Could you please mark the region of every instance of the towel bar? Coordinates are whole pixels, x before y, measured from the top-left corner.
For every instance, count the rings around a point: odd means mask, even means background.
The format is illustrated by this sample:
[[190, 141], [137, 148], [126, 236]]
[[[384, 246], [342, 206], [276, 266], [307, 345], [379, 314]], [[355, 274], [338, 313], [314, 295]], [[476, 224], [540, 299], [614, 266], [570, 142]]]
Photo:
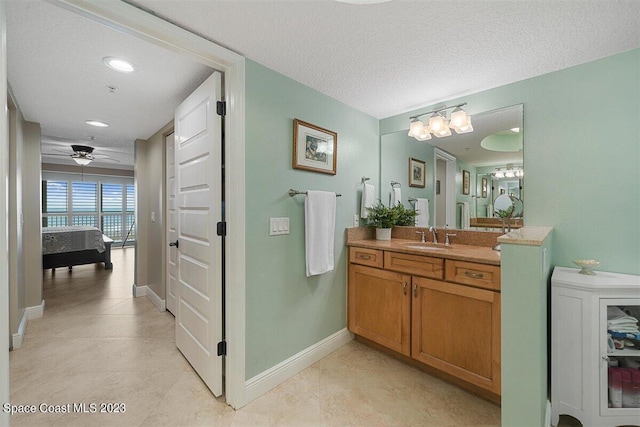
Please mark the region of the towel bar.
[[391, 181], [390, 183], [392, 188], [401, 187], [401, 184], [399, 182], [395, 181]]
[[415, 198], [410, 198], [409, 197], [408, 202], [413, 203], [414, 203], [418, 200]]
[[363, 176], [361, 180], [362, 185], [363, 184], [368, 180], [370, 180], [370, 178], [369, 177], [365, 177]]
[[[296, 195], [306, 195], [307, 193], [307, 191], [302, 191], [291, 189], [288, 192], [289, 196], [292, 197]], [[341, 197], [341, 194], [339, 193], [335, 193], [336, 197]]]

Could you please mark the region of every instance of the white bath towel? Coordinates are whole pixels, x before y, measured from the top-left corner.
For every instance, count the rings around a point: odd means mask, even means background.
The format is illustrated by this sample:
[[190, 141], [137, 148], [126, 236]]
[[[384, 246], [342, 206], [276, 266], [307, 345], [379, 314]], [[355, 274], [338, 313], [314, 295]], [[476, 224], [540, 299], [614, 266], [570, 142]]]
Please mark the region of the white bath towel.
[[470, 218], [469, 203], [467, 202], [462, 202], [461, 219], [461, 228], [464, 229], [469, 229], [470, 227]]
[[417, 198], [415, 204], [415, 209], [417, 212], [415, 224], [418, 227], [428, 227], [429, 219], [429, 200], [425, 198]]
[[402, 203], [401, 190], [401, 188], [395, 187], [391, 189], [389, 206], [392, 207], [396, 206], [398, 203]]
[[325, 273], [334, 269], [335, 213], [336, 215], [336, 194], [332, 192], [314, 191], [309, 190], [305, 202], [305, 238], [306, 260], [306, 276], [308, 277]]
[[493, 218], [494, 214], [493, 207], [493, 205], [489, 204], [486, 206], [487, 210], [487, 217], [489, 218]]
[[375, 187], [370, 184], [364, 183], [363, 186], [362, 191], [361, 214], [361, 218], [367, 218], [369, 214], [368, 208], [373, 208], [375, 201]]

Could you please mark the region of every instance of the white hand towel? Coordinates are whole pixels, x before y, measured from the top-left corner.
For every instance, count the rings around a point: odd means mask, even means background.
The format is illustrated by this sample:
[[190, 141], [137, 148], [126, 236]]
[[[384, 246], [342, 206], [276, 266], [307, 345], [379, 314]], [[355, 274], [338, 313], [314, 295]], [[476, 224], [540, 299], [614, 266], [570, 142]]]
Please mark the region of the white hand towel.
[[487, 207], [487, 217], [489, 218], [493, 218], [494, 214], [493, 207], [493, 205], [489, 204], [485, 207]]
[[429, 200], [425, 198], [417, 198], [415, 204], [415, 209], [417, 212], [415, 226], [420, 227], [427, 227], [429, 222]]
[[394, 187], [391, 191], [390, 196], [390, 202], [389, 206], [392, 207], [396, 206], [398, 203], [402, 203], [401, 190], [401, 188]]
[[368, 208], [373, 208], [375, 201], [375, 187], [370, 184], [364, 183], [362, 191], [361, 214], [361, 218], [368, 218], [369, 214]]
[[470, 220], [469, 203], [467, 202], [462, 202], [461, 224], [461, 228], [464, 229], [469, 229], [470, 227]]
[[316, 191], [308, 191], [305, 201], [305, 238], [306, 260], [306, 276], [308, 277], [325, 273], [334, 269], [335, 213], [336, 215], [336, 194], [332, 192]]

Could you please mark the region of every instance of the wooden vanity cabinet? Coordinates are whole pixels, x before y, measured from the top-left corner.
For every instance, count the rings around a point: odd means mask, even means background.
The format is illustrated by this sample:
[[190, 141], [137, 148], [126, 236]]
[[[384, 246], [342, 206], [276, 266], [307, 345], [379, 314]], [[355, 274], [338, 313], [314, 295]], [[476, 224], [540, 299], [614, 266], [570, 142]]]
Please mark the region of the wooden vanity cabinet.
[[447, 373], [500, 395], [500, 294], [492, 291], [418, 277], [413, 277], [412, 302], [412, 346], [411, 357]]
[[394, 351], [499, 396], [501, 391], [500, 364], [500, 270], [499, 266], [390, 251], [351, 247], [348, 286], [348, 328], [354, 333]]
[[348, 326], [351, 331], [368, 339], [407, 356], [410, 356], [410, 301], [411, 275], [382, 270], [361, 265], [352, 264], [349, 269], [348, 306]]

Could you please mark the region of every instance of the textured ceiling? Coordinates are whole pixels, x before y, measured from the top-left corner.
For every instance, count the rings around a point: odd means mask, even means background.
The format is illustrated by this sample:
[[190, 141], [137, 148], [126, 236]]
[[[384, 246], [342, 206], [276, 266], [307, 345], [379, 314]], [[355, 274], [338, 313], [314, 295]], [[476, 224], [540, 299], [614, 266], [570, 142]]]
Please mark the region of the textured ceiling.
[[449, 0], [409, 1], [397, 0], [382, 4], [356, 5], [329, 0], [311, 0], [291, 1], [265, 0], [257, 1], [131, 0], [135, 4], [349, 105], [378, 118], [383, 118], [427, 105], [539, 75], [635, 48], [640, 46], [640, 0]]
[[[328, 0], [264, 1], [226, 0], [134, 0], [129, 2], [375, 117], [382, 118], [468, 94], [514, 82], [639, 47], [640, 43], [640, 0], [463, 0], [395, 1], [371, 5], [355, 5]], [[42, 146], [45, 153], [68, 145], [68, 141], [81, 142], [122, 161], [121, 165], [132, 165], [133, 140], [148, 137], [171, 119], [174, 107], [210, 73], [208, 69], [185, 58], [120, 33], [40, 0], [7, 0], [9, 83], [27, 120], [40, 122], [48, 143]], [[103, 67], [101, 60], [106, 55], [127, 57], [137, 64], [141, 72], [125, 76]], [[87, 119], [100, 119], [112, 124], [108, 129], [91, 128], [83, 123]], [[110, 84], [119, 88], [114, 95], [105, 88]], [[50, 157], [43, 161], [70, 160], [63, 157]]]
[[[175, 107], [210, 74], [211, 70], [182, 56], [126, 35], [46, 2], [20, 0], [7, 2], [7, 39], [9, 83], [26, 120], [41, 123], [43, 162], [50, 163], [75, 164], [64, 152], [72, 153], [70, 143], [94, 146], [96, 155], [106, 155], [119, 162], [97, 159], [90, 166], [133, 168], [133, 142], [137, 139], [147, 139], [172, 119]], [[104, 66], [101, 59], [106, 56], [114, 56], [132, 60], [137, 66], [139, 71], [129, 74], [119, 73]], [[110, 124], [109, 128], [97, 128], [84, 124], [87, 119], [101, 120]], [[115, 93], [110, 93], [107, 86], [117, 86]], [[45, 156], [50, 153], [61, 154], [63, 156]]]

